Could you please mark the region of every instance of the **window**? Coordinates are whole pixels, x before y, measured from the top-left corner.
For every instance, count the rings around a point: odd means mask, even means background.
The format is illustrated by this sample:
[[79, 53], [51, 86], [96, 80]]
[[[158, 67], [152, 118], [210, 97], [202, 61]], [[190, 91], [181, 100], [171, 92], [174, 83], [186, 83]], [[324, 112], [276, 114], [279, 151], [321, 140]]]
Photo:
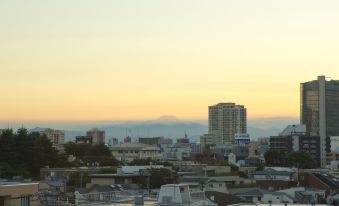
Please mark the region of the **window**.
[[213, 184], [209, 184], [209, 187], [212, 188], [213, 188]]
[[223, 187], [222, 186], [222, 184], [219, 184], [219, 188]]
[[24, 196], [22, 197], [21, 198], [21, 202], [20, 206], [30, 206], [30, 197], [28, 196]]
[[0, 206], [4, 206], [4, 198], [0, 197]]

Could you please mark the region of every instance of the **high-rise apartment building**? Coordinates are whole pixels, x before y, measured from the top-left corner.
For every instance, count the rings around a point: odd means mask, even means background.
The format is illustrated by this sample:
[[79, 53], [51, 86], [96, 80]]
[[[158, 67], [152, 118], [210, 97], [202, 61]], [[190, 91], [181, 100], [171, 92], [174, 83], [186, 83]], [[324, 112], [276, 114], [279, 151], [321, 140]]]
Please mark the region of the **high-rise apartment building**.
[[65, 132], [61, 130], [56, 130], [48, 128], [44, 128], [39, 131], [40, 134], [45, 135], [46, 135], [48, 139], [52, 142], [53, 146], [64, 144], [65, 138]]
[[318, 76], [318, 79], [309, 82], [301, 83], [301, 106], [300, 110], [301, 124], [306, 125], [306, 130], [312, 135], [316, 136], [316, 135], [320, 136], [320, 145], [321, 167], [326, 167], [326, 155], [327, 149], [326, 145], [329, 144], [325, 141], [331, 136], [339, 136], [339, 80], [332, 80], [326, 81], [325, 76]]
[[230, 144], [234, 143], [234, 137], [236, 133], [246, 133], [247, 129], [247, 117], [246, 108], [242, 105], [237, 105], [234, 103], [220, 103], [209, 107], [209, 134], [212, 134], [214, 137], [214, 144]]

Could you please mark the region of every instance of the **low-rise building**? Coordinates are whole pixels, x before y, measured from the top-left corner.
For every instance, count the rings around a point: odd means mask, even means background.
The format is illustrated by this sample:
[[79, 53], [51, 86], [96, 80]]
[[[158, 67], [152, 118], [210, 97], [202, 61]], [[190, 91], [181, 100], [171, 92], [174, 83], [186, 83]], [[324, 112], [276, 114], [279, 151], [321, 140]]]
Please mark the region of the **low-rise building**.
[[152, 169], [160, 169], [165, 167], [162, 165], [144, 165], [142, 166], [123, 166], [118, 168], [116, 174], [92, 174], [88, 176], [91, 178], [91, 182], [86, 184], [86, 188], [89, 189], [96, 185], [104, 186], [115, 185], [117, 184], [122, 185], [127, 185], [131, 189], [135, 189], [139, 188], [140, 184], [140, 178], [144, 178], [149, 176], [147, 170]]
[[143, 165], [141, 166], [122, 166], [118, 168], [117, 169], [117, 174], [139, 174], [143, 171], [150, 169], [160, 169], [165, 167], [162, 165]]
[[306, 133], [306, 129], [305, 125], [289, 125], [278, 135], [280, 136], [271, 136], [270, 139], [270, 149], [274, 150], [290, 152], [293, 151], [303, 151], [308, 154], [316, 161], [319, 166], [320, 164], [320, 137], [318, 136], [311, 136], [310, 134]]
[[240, 160], [244, 160], [249, 154], [249, 149], [248, 147], [244, 145], [239, 145], [229, 144], [227, 145], [221, 145], [211, 146], [210, 149], [211, 153], [214, 154], [215, 157], [221, 159], [227, 159], [229, 154], [232, 153], [235, 155], [237, 163]]
[[114, 145], [110, 147], [112, 154], [117, 160], [125, 162], [130, 162], [136, 159], [144, 159], [159, 160], [163, 159], [163, 157], [161, 153], [159, 148], [149, 145], [138, 143], [124, 143], [122, 144]]
[[256, 181], [257, 185], [262, 189], [273, 191], [285, 189], [292, 187], [297, 185], [296, 175], [296, 171], [290, 168], [274, 167], [268, 167], [263, 171], [257, 171], [253, 172], [253, 177]]
[[204, 175], [211, 176], [219, 176], [224, 175], [231, 172], [231, 167], [229, 166], [205, 166], [203, 169], [202, 167]]
[[228, 193], [227, 185], [226, 182], [217, 180], [215, 179], [210, 179], [210, 181], [206, 184], [205, 189], [205, 191], [214, 191], [224, 193]]
[[190, 143], [190, 139], [188, 137], [186, 133], [185, 132], [185, 136], [181, 138], [177, 138], [177, 143], [179, 144], [183, 144], [186, 145], [184, 144], [188, 145]]
[[245, 201], [250, 203], [254, 203], [259, 204], [257, 203], [262, 203], [269, 204], [267, 203], [273, 204], [271, 203], [275, 204], [290, 203], [288, 204], [294, 203], [294, 198], [291, 196], [285, 193], [281, 192], [274, 192], [258, 188], [241, 188], [243, 189], [239, 189], [231, 190], [231, 193], [234, 194], [239, 197]]
[[250, 203], [261, 204], [315, 204], [324, 203], [325, 197], [324, 191], [313, 188], [299, 187], [292, 187], [287, 189], [275, 191], [269, 191], [264, 189], [256, 188], [251, 188], [229, 189], [230, 193], [235, 195], [241, 198], [245, 201]]
[[108, 141], [108, 146], [110, 146], [110, 147], [118, 144], [119, 140], [118, 142], [118, 139], [113, 137], [114, 138], [110, 138]]
[[179, 144], [175, 144], [175, 145], [165, 148], [164, 154], [164, 158], [167, 160], [178, 160], [180, 161], [185, 160], [189, 160], [191, 157], [191, 148], [188, 146], [190, 145], [186, 146]]
[[250, 135], [245, 133], [236, 133], [234, 137], [234, 144], [241, 145], [248, 145], [250, 142]]
[[91, 189], [93, 186], [98, 185], [113, 185], [118, 184], [125, 185], [129, 185], [130, 188], [134, 189], [138, 189], [139, 187], [139, 185], [137, 183], [141, 175], [139, 174], [93, 174], [89, 176], [91, 180], [90, 183], [87, 183], [86, 186], [87, 189]]
[[34, 198], [33, 198], [37, 193], [39, 189], [39, 183], [27, 181], [0, 181], [0, 206], [9, 206], [13, 205], [20, 206], [36, 206], [38, 205], [38, 201]]
[[199, 143], [197, 143], [193, 142], [195, 143], [190, 143], [190, 145], [192, 156], [196, 155], [197, 154], [201, 154], [202, 152], [201, 144]]
[[326, 196], [331, 195], [337, 194], [339, 191], [339, 178], [336, 177], [324, 171], [318, 170], [320, 171], [314, 170], [299, 170], [298, 181], [300, 185], [300, 186], [316, 188], [321, 190], [325, 190]]
[[100, 130], [96, 128], [94, 128], [86, 132], [86, 136], [91, 138], [92, 142], [92, 144], [104, 144], [105, 142], [105, 132], [104, 130]]
[[330, 151], [335, 153], [339, 153], [339, 136], [331, 136], [330, 139]]
[[255, 157], [252, 156], [245, 158], [244, 163], [245, 161], [245, 167], [256, 167], [264, 162], [264, 160], [258, 157]]
[[49, 168], [41, 168], [40, 171], [40, 175], [41, 179], [46, 180], [53, 179], [62, 180], [69, 179], [70, 175], [76, 173], [86, 173], [91, 174], [100, 172], [103, 167], [80, 167], [60, 168], [51, 168], [47, 167]]
[[154, 146], [158, 146], [157, 147], [162, 144], [172, 144], [173, 140], [169, 138], [159, 137], [139, 137], [138, 139], [139, 143], [146, 144]]
[[260, 155], [259, 149], [259, 145], [258, 142], [250, 142], [247, 146], [249, 149], [249, 157], [255, 157]]
[[140, 137], [139, 139], [139, 143], [150, 145], [154, 146], [159, 148], [161, 152], [164, 152], [165, 148], [169, 147], [173, 142], [173, 140], [169, 138], [159, 137]]
[[236, 163], [236, 155], [233, 153], [229, 153], [227, 157], [228, 163], [228, 164], [235, 165]]
[[92, 138], [87, 136], [76, 136], [75, 143], [80, 144], [92, 144]]
[[214, 141], [216, 138], [217, 137], [213, 134], [205, 134], [200, 137], [200, 141], [201, 147], [203, 151], [207, 148], [213, 145], [215, 145], [215, 141]]

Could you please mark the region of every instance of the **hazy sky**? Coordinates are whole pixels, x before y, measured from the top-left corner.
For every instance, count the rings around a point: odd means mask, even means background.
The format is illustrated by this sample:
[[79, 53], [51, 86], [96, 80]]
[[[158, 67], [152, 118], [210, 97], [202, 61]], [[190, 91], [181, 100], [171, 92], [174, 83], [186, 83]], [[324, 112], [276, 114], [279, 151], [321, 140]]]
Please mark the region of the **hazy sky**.
[[222, 0], [218, 1], [208, 0], [122, 0], [118, 1], [110, 0], [0, 0], [0, 121], [25, 120], [106, 120], [151, 119], [167, 114], [174, 115], [181, 119], [207, 119], [207, 106], [220, 102], [233, 102], [246, 105], [249, 118], [268, 117], [297, 117], [299, 113], [299, 83], [314, 79], [320, 73], [339, 80], [339, 0], [316, 1], [308, 0]]

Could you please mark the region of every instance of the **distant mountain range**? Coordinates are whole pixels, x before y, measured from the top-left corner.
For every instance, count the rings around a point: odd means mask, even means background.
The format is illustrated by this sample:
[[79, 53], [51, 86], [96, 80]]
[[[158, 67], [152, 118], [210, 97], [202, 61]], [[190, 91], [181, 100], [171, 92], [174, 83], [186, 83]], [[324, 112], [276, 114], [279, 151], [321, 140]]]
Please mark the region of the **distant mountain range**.
[[[77, 135], [85, 135], [86, 131], [94, 127], [105, 130], [106, 132], [106, 139], [113, 137], [115, 137], [121, 140], [127, 135], [136, 140], [139, 137], [147, 137], [162, 136], [175, 139], [183, 137], [187, 134], [191, 141], [199, 141], [200, 136], [208, 132], [207, 120], [197, 121], [188, 121], [180, 120], [173, 116], [167, 115], [168, 116], [163, 116], [154, 120], [142, 121], [112, 122], [92, 122], [74, 123], [59, 123], [55, 124], [49, 123], [38, 125], [42, 127], [49, 127], [55, 129], [60, 129], [65, 131], [65, 141], [73, 141]], [[251, 135], [251, 139], [256, 139], [259, 137], [266, 137], [279, 134], [287, 125], [293, 124], [297, 124], [298, 120], [295, 118], [264, 118], [262, 119], [252, 119], [248, 120], [248, 133]], [[34, 128], [31, 130], [39, 130], [42, 128]]]

